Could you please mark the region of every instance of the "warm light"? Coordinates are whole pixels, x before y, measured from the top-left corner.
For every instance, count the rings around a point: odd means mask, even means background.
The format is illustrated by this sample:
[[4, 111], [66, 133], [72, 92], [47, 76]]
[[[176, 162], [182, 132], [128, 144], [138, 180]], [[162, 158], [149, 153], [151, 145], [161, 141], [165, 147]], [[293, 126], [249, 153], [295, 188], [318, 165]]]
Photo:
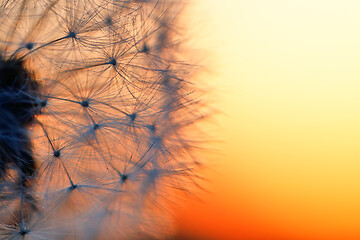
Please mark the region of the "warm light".
[[222, 152], [212, 156], [217, 173], [208, 175], [212, 182], [214, 193], [204, 197], [205, 204], [190, 202], [187, 212], [182, 214], [181, 226], [185, 231], [215, 239], [284, 239], [288, 240], [321, 239], [360, 239], [360, 93], [360, 34], [358, 29], [360, 25], [360, 2], [353, 0], [304, 0], [300, 1], [286, 0], [229, 0], [223, 1], [201, 0], [191, 9], [200, 23], [192, 26], [199, 39], [199, 47], [212, 54], [212, 61], [210, 65], [211, 77], [207, 81], [212, 82], [219, 99], [216, 105], [225, 114], [217, 116], [218, 129], [216, 133], [218, 139], [225, 142], [214, 146]]

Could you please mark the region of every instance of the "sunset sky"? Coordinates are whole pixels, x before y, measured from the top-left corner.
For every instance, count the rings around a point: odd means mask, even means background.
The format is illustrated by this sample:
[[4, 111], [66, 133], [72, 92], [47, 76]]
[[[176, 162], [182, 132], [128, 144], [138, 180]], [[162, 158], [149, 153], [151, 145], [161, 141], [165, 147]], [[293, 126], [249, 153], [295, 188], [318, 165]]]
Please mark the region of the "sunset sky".
[[199, 0], [190, 6], [186, 13], [190, 19], [188, 24], [209, 69], [206, 81], [212, 89], [208, 96], [214, 96], [215, 106], [221, 113], [214, 117], [211, 135], [219, 141], [210, 145], [215, 153], [208, 156], [211, 166], [205, 177], [209, 178], [210, 193], [201, 195], [203, 202], [189, 201], [179, 215], [180, 228], [191, 235], [198, 235], [208, 239], [284, 240], [333, 239], [351, 240], [360, 239], [360, 30], [360, 1], [354, 0]]

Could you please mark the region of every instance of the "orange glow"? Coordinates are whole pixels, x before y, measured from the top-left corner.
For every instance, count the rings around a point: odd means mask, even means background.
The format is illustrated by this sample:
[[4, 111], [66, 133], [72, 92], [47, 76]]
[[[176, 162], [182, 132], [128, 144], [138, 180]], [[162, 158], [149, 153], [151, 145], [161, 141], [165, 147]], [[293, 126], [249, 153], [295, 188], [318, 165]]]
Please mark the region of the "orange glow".
[[223, 1], [200, 0], [191, 6], [188, 14], [193, 20], [191, 30], [196, 33], [199, 48], [210, 54], [210, 75], [207, 79], [216, 91], [218, 97], [217, 108], [224, 113], [216, 117], [217, 126], [213, 133], [223, 142], [213, 147], [221, 152], [208, 158], [214, 163], [208, 176], [213, 193], [203, 197], [204, 203], [190, 202], [180, 215], [180, 228], [192, 235], [202, 236], [206, 239], [275, 239], [279, 240], [336, 239], [360, 239], [360, 75], [360, 34], [358, 30], [360, 23], [360, 2], [353, 0], [304, 0], [300, 1], [280, 0], [227, 0]]

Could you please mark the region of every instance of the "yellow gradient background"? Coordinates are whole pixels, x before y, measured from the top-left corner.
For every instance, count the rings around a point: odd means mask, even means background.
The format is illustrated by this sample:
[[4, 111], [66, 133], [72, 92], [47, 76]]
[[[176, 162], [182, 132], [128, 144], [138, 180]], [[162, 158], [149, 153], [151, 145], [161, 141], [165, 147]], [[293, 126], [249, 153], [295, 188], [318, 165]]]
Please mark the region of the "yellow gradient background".
[[360, 239], [360, 0], [197, 0], [187, 11], [198, 46], [206, 52], [211, 72], [206, 80], [214, 89], [216, 106], [222, 113], [217, 116], [215, 130], [211, 133], [222, 142], [212, 146], [220, 152], [209, 157], [213, 164], [207, 175], [211, 184], [211, 193], [203, 196], [204, 203], [189, 202], [179, 215], [181, 229], [193, 236], [202, 236], [206, 239], [275, 239], [293, 240], [314, 239], [341, 240]]

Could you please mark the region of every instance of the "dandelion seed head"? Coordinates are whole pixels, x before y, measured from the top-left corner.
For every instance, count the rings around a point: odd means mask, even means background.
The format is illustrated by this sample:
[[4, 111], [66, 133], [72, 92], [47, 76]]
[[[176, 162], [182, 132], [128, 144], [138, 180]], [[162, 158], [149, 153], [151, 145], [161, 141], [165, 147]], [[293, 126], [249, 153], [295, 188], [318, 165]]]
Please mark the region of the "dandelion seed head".
[[15, 222], [14, 226], [5, 228], [7, 239], [72, 239], [76, 237], [98, 239], [125, 239], [138, 238], [140, 234], [160, 236], [171, 223], [160, 209], [175, 195], [175, 189], [192, 189], [191, 184], [196, 185], [193, 167], [197, 161], [195, 155], [189, 150], [195, 141], [188, 137], [187, 130], [201, 119], [199, 111], [200, 106], [193, 94], [196, 90], [191, 81], [192, 67], [182, 59], [178, 27], [180, 23], [177, 2], [166, 0], [126, 1], [98, 0], [24, 0], [14, 1], [0, 0], [0, 114], [0, 224], [4, 226], [9, 222]]

